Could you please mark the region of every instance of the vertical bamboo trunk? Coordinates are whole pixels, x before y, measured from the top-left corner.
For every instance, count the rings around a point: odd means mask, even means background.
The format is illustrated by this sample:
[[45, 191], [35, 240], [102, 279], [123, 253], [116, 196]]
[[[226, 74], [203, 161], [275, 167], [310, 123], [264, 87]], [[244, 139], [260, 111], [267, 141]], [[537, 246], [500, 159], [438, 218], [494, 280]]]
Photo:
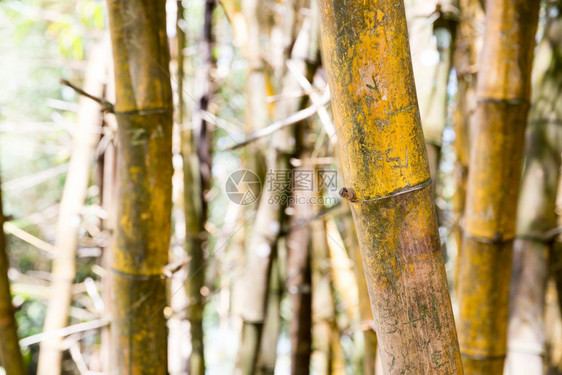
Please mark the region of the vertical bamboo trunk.
[[[294, 214], [288, 240], [288, 254], [287, 289], [290, 298], [292, 309], [292, 317], [289, 323], [290, 327], [291, 347], [291, 374], [296, 375], [301, 374], [305, 375], [310, 373], [310, 363], [312, 348], [312, 283], [311, 260], [311, 239], [309, 219], [314, 215], [314, 208], [311, 200], [314, 195], [313, 190], [314, 186], [307, 186], [303, 190], [296, 187], [293, 192], [294, 202]], [[298, 176], [309, 176], [311, 182], [314, 178], [314, 165], [310, 165], [311, 146], [309, 140], [309, 134], [312, 130], [311, 125], [308, 121], [296, 125], [295, 130], [296, 155], [301, 165], [293, 171], [294, 181], [298, 181]]]
[[455, 187], [455, 192], [452, 200], [453, 212], [456, 220], [453, 231], [457, 249], [457, 255], [454, 279], [456, 289], [458, 285], [459, 263], [459, 256], [462, 246], [462, 232], [461, 225], [465, 208], [466, 182], [468, 177], [471, 129], [476, 108], [476, 84], [477, 80], [476, 67], [482, 42], [482, 32], [484, 20], [484, 15], [480, 0], [460, 0], [461, 14], [457, 31], [457, 35], [453, 61], [457, 77], [457, 88], [454, 117], [454, 126], [455, 136], [454, 145], [456, 156], [454, 171]]
[[[186, 260], [191, 249], [188, 234], [186, 223], [186, 215], [196, 222], [198, 217], [197, 212], [186, 212], [186, 206], [184, 202], [188, 199], [198, 200], [199, 194], [185, 194], [185, 189], [193, 189], [196, 182], [192, 181], [190, 160], [191, 154], [191, 129], [186, 129], [184, 122], [186, 118], [184, 90], [185, 68], [184, 50], [186, 46], [186, 32], [185, 9], [181, 0], [176, 2], [177, 6], [175, 23], [176, 29], [175, 45], [171, 44], [171, 66], [175, 59], [175, 75], [177, 103], [175, 113], [172, 146], [175, 158], [178, 148], [183, 161], [181, 169], [174, 167], [174, 173], [172, 179], [173, 190], [172, 203], [172, 237], [179, 243], [183, 242], [182, 252], [178, 246], [172, 246], [170, 253], [170, 263], [180, 262]], [[187, 318], [189, 303], [187, 290], [188, 286], [187, 265], [176, 271], [168, 284], [168, 291], [169, 305], [173, 313], [167, 322], [169, 332], [168, 339], [168, 369], [170, 375], [182, 375], [189, 374], [190, 357], [192, 350], [185, 342], [191, 342], [190, 325]]]
[[525, 166], [519, 200], [517, 226], [517, 238], [514, 243], [513, 273], [511, 281], [510, 317], [508, 329], [508, 354], [505, 370], [505, 374], [540, 374], [543, 370], [543, 360], [545, 349], [545, 329], [544, 325], [545, 303], [545, 295], [548, 273], [548, 255], [551, 239], [548, 232], [557, 225], [555, 212], [558, 183], [560, 172], [560, 158], [562, 135], [562, 130], [559, 125], [562, 117], [560, 98], [562, 83], [562, 61], [560, 48], [562, 19], [553, 9], [560, 9], [561, 1], [548, 4], [546, 15], [557, 14], [556, 18], [548, 18], [543, 38], [537, 49], [537, 55], [535, 59], [533, 97], [528, 123]]
[[[205, 227], [208, 217], [208, 209], [207, 194], [211, 187], [212, 139], [212, 130], [206, 114], [213, 92], [213, 82], [212, 71], [215, 64], [215, 59], [213, 53], [214, 44], [213, 25], [213, 14], [216, 7], [216, 0], [205, 0], [204, 21], [202, 37], [200, 44], [200, 53], [202, 60], [202, 65], [196, 78], [199, 89], [198, 108], [194, 110], [193, 129], [191, 136], [184, 131], [184, 144], [192, 142], [190, 147], [184, 149], [184, 196], [186, 228], [187, 251], [190, 259], [188, 268], [187, 282], [188, 304], [188, 319], [190, 323], [191, 343], [192, 349], [189, 360], [189, 370], [191, 375], [205, 374], [203, 322], [204, 300], [201, 291], [205, 283], [205, 258], [204, 253], [207, 242], [207, 234]], [[194, 152], [197, 156], [196, 160], [189, 160], [189, 152]]]
[[[289, 234], [288, 247], [287, 291], [291, 302], [292, 314], [289, 324], [289, 329], [291, 341], [291, 375], [305, 375], [310, 373], [310, 358], [312, 347], [312, 335], [311, 331], [312, 321], [312, 303], [311, 256], [310, 252], [311, 246], [310, 226], [305, 222], [312, 216], [312, 205], [308, 202], [294, 205], [294, 215], [292, 219], [292, 229]], [[295, 168], [294, 172], [309, 173], [310, 165], [303, 164], [300, 168]], [[298, 196], [310, 200], [312, 195], [311, 191], [298, 192]]]
[[[263, 327], [266, 317], [267, 289], [268, 291], [272, 260], [276, 257], [277, 241], [279, 237], [282, 220], [282, 205], [278, 203], [269, 205], [268, 201], [273, 194], [264, 188], [256, 217], [252, 237], [249, 244], [245, 268], [248, 270], [243, 274], [242, 287], [245, 292], [242, 296], [241, 315], [243, 321], [240, 346], [237, 354], [236, 369], [236, 374], [255, 374]], [[286, 156], [280, 155], [279, 160], [282, 169], [288, 165]], [[268, 161], [268, 165], [276, 165], [274, 160], [278, 155], [271, 155]]]
[[460, 311], [459, 337], [466, 373], [497, 374], [502, 373], [506, 350], [508, 304], [513, 242], [515, 235], [516, 202], [518, 194], [522, 163], [524, 135], [530, 92], [530, 76], [535, 34], [538, 20], [539, 2], [524, 0], [489, 0], [486, 4], [486, 25], [478, 79], [477, 94], [478, 102], [475, 117], [477, 129], [471, 151], [470, 168], [468, 179], [463, 241], [460, 259], [459, 291]]
[[[294, 211], [292, 231], [289, 233], [288, 246], [287, 290], [291, 301], [293, 315], [290, 321], [291, 351], [291, 375], [305, 375], [310, 373], [310, 364], [312, 348], [312, 296], [311, 245], [310, 224], [306, 222], [313, 216], [314, 210], [312, 201], [314, 185], [301, 189], [293, 185]], [[319, 64], [319, 29], [317, 8], [314, 1], [311, 5], [311, 16], [303, 24], [300, 38], [308, 39], [303, 42], [299, 39], [297, 43], [303, 43], [303, 56], [306, 61], [298, 61], [298, 55], [293, 54], [293, 59], [299, 66], [304, 76], [311, 82]], [[309, 181], [314, 182], [315, 167], [310, 162], [310, 157], [313, 145], [310, 141], [312, 126], [311, 122], [306, 120], [295, 125], [294, 131], [295, 147], [295, 155], [302, 165], [293, 170], [293, 184], [298, 184], [298, 175], [309, 177]], [[305, 105], [306, 99], [302, 98], [301, 107]]]
[[252, 132], [265, 126], [269, 117], [267, 107], [265, 104], [266, 92], [266, 68], [264, 58], [264, 43], [262, 42], [266, 27], [264, 20], [267, 11], [264, 2], [257, 0], [242, 0], [242, 11], [246, 20], [247, 30], [244, 52], [248, 65], [248, 70], [246, 80], [246, 87], [247, 107], [249, 110], [245, 112], [247, 130]]
[[333, 294], [332, 282], [330, 268], [328, 247], [324, 222], [321, 220], [312, 224], [311, 235], [312, 247], [311, 251], [312, 283], [313, 290], [312, 295], [313, 337], [312, 372], [315, 374], [324, 375], [333, 374], [333, 346], [336, 322], [335, 315], [336, 317], [335, 300]]
[[[546, 375], [558, 375], [562, 374], [562, 278], [562, 234], [558, 232], [555, 236], [549, 252], [549, 281], [547, 284], [545, 314], [546, 335], [547, 349], [545, 354], [546, 370]], [[558, 182], [555, 211], [558, 229], [562, 226], [562, 178], [559, 178]], [[562, 176], [562, 170], [558, 173]]]
[[353, 271], [353, 263], [346, 251], [343, 240], [333, 218], [326, 218], [326, 234], [327, 238], [332, 276], [334, 288], [339, 298], [340, 309], [344, 316], [343, 322], [347, 327], [347, 322], [354, 321], [358, 312], [358, 290], [357, 285]]
[[0, 364], [9, 375], [22, 375], [26, 374], [22, 356], [20, 349], [17, 331], [17, 323], [15, 317], [15, 310], [12, 303], [12, 298], [8, 276], [9, 262], [6, 250], [6, 242], [5, 235], [3, 230], [4, 220], [2, 209], [2, 197], [0, 192], [0, 330], [2, 333], [0, 336]]
[[371, 375], [375, 374], [376, 365], [377, 339], [374, 329], [374, 324], [373, 315], [370, 304], [365, 275], [361, 258], [361, 254], [354, 223], [352, 219], [351, 212], [344, 219], [346, 230], [345, 245], [350, 257], [354, 263], [354, 270], [358, 293], [359, 301], [359, 314], [361, 322], [360, 327], [363, 332], [364, 342], [363, 365], [363, 375]]
[[[338, 297], [338, 301], [340, 306], [337, 310], [344, 312], [336, 319], [338, 323], [334, 328], [336, 329], [333, 342], [334, 361], [332, 367], [334, 372], [346, 373], [346, 360], [341, 341], [341, 336], [340, 332], [347, 330], [351, 324], [357, 322], [362, 331], [362, 323], [357, 320], [360, 306], [358, 299], [358, 290], [355, 276], [353, 270], [353, 262], [345, 251], [344, 242], [333, 219], [326, 219], [326, 233], [329, 251], [330, 263], [330, 267], [332, 272], [333, 286]], [[354, 373], [358, 373], [363, 370], [362, 363], [356, 363], [355, 356], [351, 358], [353, 367]], [[370, 308], [367, 295], [367, 303], [370, 313]], [[364, 278], [364, 272], [360, 275]]]
[[[80, 213], [86, 196], [95, 147], [99, 138], [101, 121], [101, 109], [99, 104], [83, 96], [80, 100], [77, 122], [78, 126], [72, 147], [70, 158], [70, 164], [60, 205], [59, 216], [57, 222], [55, 244], [57, 255], [53, 261], [52, 268], [52, 281], [51, 288], [52, 292], [45, 319], [44, 332], [51, 332], [66, 327], [72, 296], [72, 288], [76, 274], [76, 256], [80, 218]], [[104, 43], [99, 43], [92, 48], [87, 68], [83, 87], [85, 91], [97, 97], [103, 96], [106, 56]], [[61, 337], [44, 340], [40, 346], [40, 352], [38, 362], [38, 375], [60, 374], [62, 364]]]
[[[117, 217], [116, 213], [117, 207], [117, 158], [118, 149], [116, 140], [112, 139], [108, 144], [99, 163], [102, 174], [102, 181], [100, 185], [100, 191], [101, 195], [100, 200], [102, 207], [108, 215], [102, 223], [102, 229], [114, 235], [117, 225]], [[109, 321], [112, 315], [111, 306], [111, 286], [112, 282], [110, 273], [113, 248], [114, 242], [109, 240], [103, 250], [103, 255], [101, 261], [101, 265], [107, 271], [102, 280], [102, 296], [104, 304], [104, 308], [103, 317]], [[111, 325], [108, 325], [101, 330], [101, 354], [102, 372], [109, 375], [111, 368]], [[106, 86], [105, 93], [106, 99], [111, 103], [115, 103], [115, 81], [113, 73], [113, 64], [111, 58], [111, 47], [108, 42], [105, 52], [107, 61], [105, 74], [106, 76]], [[117, 130], [117, 122], [114, 114], [106, 113], [104, 116], [104, 123], [107, 133], [115, 134]]]
[[277, 345], [282, 322], [281, 311], [280, 311], [283, 294], [282, 272], [279, 257], [273, 260], [269, 284], [267, 312], [263, 330], [264, 330], [260, 350], [257, 369], [257, 373], [263, 375], [274, 375], [277, 358]]
[[134, 0], [128, 1], [108, 0], [108, 7], [113, 53], [116, 88], [115, 112], [118, 124], [118, 137], [120, 144], [118, 164], [118, 219], [115, 243], [112, 260], [112, 373], [127, 374], [163, 374], [167, 372], [166, 338], [167, 334], [163, 308], [166, 303], [166, 283], [161, 271], [167, 263], [171, 220], [171, 179], [173, 171], [171, 162], [172, 120], [172, 99], [169, 75], [169, 51], [167, 42], [165, 8], [164, 2], [152, 0]]
[[546, 342], [545, 361], [545, 369], [544, 373], [547, 375], [558, 375], [562, 374], [562, 318], [560, 313], [558, 293], [555, 283], [552, 276], [547, 283], [545, 312], [545, 319], [546, 333], [545, 338]]
[[321, 2], [323, 48], [333, 100], [334, 117], [337, 126], [344, 178], [349, 187], [342, 189], [341, 194], [350, 200], [359, 239], [384, 371], [389, 374], [404, 373], [463, 374], [444, 267], [431, 192], [431, 181], [416, 97], [403, 2], [381, 0], [368, 2], [348, 1]]

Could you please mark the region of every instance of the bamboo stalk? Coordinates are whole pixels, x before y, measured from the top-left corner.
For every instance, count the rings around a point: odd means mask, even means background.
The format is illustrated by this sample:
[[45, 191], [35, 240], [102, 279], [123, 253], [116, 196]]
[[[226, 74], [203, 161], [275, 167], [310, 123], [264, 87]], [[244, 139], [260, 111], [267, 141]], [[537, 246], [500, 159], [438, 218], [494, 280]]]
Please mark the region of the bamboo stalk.
[[330, 269], [329, 253], [324, 220], [321, 219], [317, 221], [313, 221], [311, 228], [312, 244], [311, 254], [312, 258], [311, 264], [312, 270], [312, 289], [313, 345], [313, 351], [311, 361], [313, 373], [321, 375], [333, 374], [334, 343], [335, 339], [332, 336], [337, 335], [335, 299], [333, 294], [332, 281]]
[[[99, 161], [101, 174], [100, 192], [101, 192], [100, 202], [107, 216], [102, 223], [102, 228], [114, 235], [117, 225], [117, 160], [118, 148], [117, 143], [112, 139], [107, 145], [103, 153], [103, 158]], [[114, 241], [108, 241], [103, 250], [103, 255], [101, 261], [101, 266], [104, 272], [102, 276], [102, 296], [104, 304], [103, 317], [109, 321], [112, 315], [111, 307], [112, 287], [111, 273], [106, 271], [110, 269], [112, 260], [113, 253]], [[111, 343], [111, 325], [101, 328], [101, 339], [100, 358], [103, 373], [109, 373], [111, 366], [111, 354], [112, 350]], [[111, 102], [115, 102], [115, 78], [113, 74], [113, 63], [111, 57], [111, 49], [107, 45], [106, 54], [108, 59], [106, 69], [107, 83], [105, 92], [108, 100]], [[105, 126], [109, 132], [115, 132], [117, 129], [117, 120], [113, 114], [106, 114], [104, 117]]]
[[125, 2], [108, 0], [108, 4], [116, 86], [115, 112], [118, 124], [118, 137], [120, 144], [118, 159], [118, 189], [117, 228], [112, 260], [112, 372], [132, 374], [162, 374], [167, 372], [166, 337], [166, 323], [162, 312], [166, 302], [166, 283], [161, 272], [168, 262], [168, 249], [170, 237], [172, 157], [171, 151], [172, 131], [172, 96], [168, 69], [169, 55], [165, 23], [165, 3], [153, 0], [134, 0]]
[[280, 308], [284, 290], [282, 280], [281, 260], [279, 257], [273, 260], [272, 268], [270, 278], [268, 296], [268, 303], [262, 338], [257, 368], [257, 373], [264, 375], [274, 375], [277, 358], [277, 345], [281, 328], [282, 320]]
[[344, 178], [349, 188], [342, 188], [341, 195], [350, 200], [359, 239], [384, 371], [390, 373], [463, 374], [459, 352], [431, 192], [431, 182], [416, 97], [403, 1], [373, 1], [321, 2], [323, 48], [333, 99], [333, 110], [338, 132]]
[[560, 176], [562, 129], [559, 124], [562, 119], [560, 88], [562, 84], [562, 61], [559, 44], [561, 37], [562, 18], [553, 9], [560, 9], [561, 1], [548, 4], [545, 14], [557, 14], [557, 17], [547, 19], [543, 38], [538, 47], [535, 59], [533, 97], [529, 117], [525, 150], [526, 156], [518, 207], [517, 238], [514, 243], [513, 273], [511, 280], [510, 312], [508, 331], [508, 355], [505, 367], [505, 374], [542, 374], [545, 348], [545, 328], [544, 324], [545, 304], [545, 296], [548, 274], [548, 255], [551, 239], [544, 235], [557, 225], [555, 212], [558, 181]]
[[[320, 211], [321, 207], [314, 207], [311, 201], [312, 197], [321, 193], [314, 191], [314, 183], [300, 190], [294, 185], [292, 194], [296, 202], [293, 206], [294, 212], [292, 229], [287, 242], [288, 255], [287, 288], [293, 310], [293, 315], [290, 321], [291, 351], [291, 375], [305, 375], [310, 373], [310, 366], [312, 347], [312, 298], [311, 245], [310, 224], [302, 224], [313, 216], [314, 211]], [[311, 2], [311, 17], [303, 22], [302, 31], [299, 37], [308, 39], [305, 44], [299, 40], [295, 43], [303, 44], [303, 54], [306, 54], [306, 63], [298, 61], [298, 56], [293, 55], [292, 65], [294, 72], [288, 71], [287, 75], [295, 86], [300, 86], [298, 76], [304, 76], [307, 81], [312, 80], [319, 64], [319, 23], [316, 2]], [[293, 170], [293, 183], [297, 185], [299, 173], [306, 178], [308, 173], [310, 183], [314, 181], [315, 167], [308, 161], [313, 150], [310, 138], [312, 127], [311, 121], [306, 121], [294, 128], [295, 150], [295, 157], [306, 162]]]
[[[291, 375], [305, 375], [310, 373], [310, 357], [312, 349], [312, 336], [311, 332], [312, 320], [312, 291], [310, 241], [311, 243], [309, 225], [301, 225], [291, 231], [288, 240], [288, 254], [287, 287], [292, 309], [292, 316], [289, 322], [289, 327], [291, 342]], [[295, 204], [293, 222], [297, 222], [310, 216], [312, 209], [311, 204]], [[310, 198], [312, 195], [310, 191], [299, 192], [299, 196]], [[295, 171], [306, 171], [308, 166], [295, 169]]]
[[7, 374], [22, 375], [26, 374], [26, 372], [18, 340], [17, 327], [17, 323], [15, 317], [15, 310], [12, 301], [12, 296], [10, 290], [10, 283], [8, 277], [9, 261], [6, 249], [6, 240], [3, 228], [4, 222], [4, 218], [2, 210], [2, 197], [0, 188], [0, 330], [2, 333], [0, 336], [0, 362]]
[[460, 314], [459, 337], [466, 373], [497, 374], [502, 372], [506, 353], [508, 306], [513, 240], [515, 236], [516, 201], [518, 194], [522, 163], [524, 135], [531, 85], [530, 77], [534, 42], [538, 19], [539, 2], [523, 0], [489, 0], [486, 4], [486, 25], [477, 86], [477, 107], [475, 117], [477, 129], [470, 155], [470, 169], [468, 177], [463, 242], [460, 256], [459, 291]]
[[347, 252], [354, 263], [353, 269], [355, 276], [359, 301], [359, 315], [361, 322], [360, 327], [363, 332], [364, 343], [363, 362], [363, 375], [371, 375], [375, 374], [376, 365], [377, 343], [377, 339], [374, 327], [374, 321], [370, 303], [365, 274], [361, 258], [361, 254], [354, 223], [350, 211], [349, 214], [343, 219], [346, 231], [345, 242]]
[[[190, 374], [205, 374], [203, 324], [204, 300], [201, 291], [205, 284], [205, 249], [207, 242], [207, 232], [205, 228], [208, 217], [208, 207], [207, 194], [211, 187], [212, 169], [212, 132], [211, 125], [205, 115], [214, 92], [212, 72], [216, 63], [213, 54], [214, 43], [213, 20], [213, 14], [216, 7], [216, 0], [205, 0], [204, 19], [202, 40], [200, 44], [200, 53], [203, 60], [196, 79], [200, 90], [196, 108], [193, 114], [193, 133], [184, 132], [184, 196], [186, 228], [187, 249], [190, 259], [188, 269], [187, 283], [188, 303], [188, 318], [190, 326], [192, 350], [189, 360]], [[196, 160], [190, 159], [189, 152], [196, 154]], [[188, 142], [192, 142], [190, 146], [186, 146]]]
[[454, 171], [455, 191], [452, 202], [455, 224], [453, 228], [453, 234], [455, 239], [457, 250], [454, 279], [456, 288], [458, 284], [460, 250], [462, 250], [462, 232], [461, 225], [465, 208], [466, 188], [469, 167], [470, 141], [474, 114], [476, 109], [476, 88], [477, 76], [475, 68], [477, 64], [479, 52], [481, 48], [484, 15], [480, 0], [460, 0], [461, 15], [458, 27], [456, 44], [453, 58], [453, 62], [457, 76], [457, 89], [454, 116], [454, 126], [455, 136], [454, 145], [456, 156]]
[[[72, 147], [69, 167], [61, 200], [57, 225], [55, 243], [56, 255], [52, 263], [52, 280], [51, 287], [52, 291], [47, 310], [43, 331], [47, 332], [56, 331], [67, 325], [69, 311], [72, 300], [72, 289], [76, 273], [76, 256], [80, 218], [80, 212], [84, 203], [89, 182], [92, 160], [101, 129], [101, 105], [88, 97], [81, 97], [78, 114], [78, 129]], [[104, 43], [98, 43], [91, 51], [84, 81], [84, 90], [96, 96], [103, 95], [105, 72], [105, 62], [106, 56]], [[60, 373], [62, 368], [62, 361], [61, 338], [54, 338], [41, 342], [37, 373], [43, 375]]]

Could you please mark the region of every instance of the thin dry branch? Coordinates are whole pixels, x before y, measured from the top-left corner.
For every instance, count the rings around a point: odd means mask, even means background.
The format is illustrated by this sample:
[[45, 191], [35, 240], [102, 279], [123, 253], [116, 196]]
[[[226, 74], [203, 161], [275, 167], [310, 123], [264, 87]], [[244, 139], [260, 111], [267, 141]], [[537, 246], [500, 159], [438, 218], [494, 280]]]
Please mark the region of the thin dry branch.
[[274, 122], [265, 128], [258, 131], [249, 136], [247, 139], [237, 144], [231, 146], [224, 149], [224, 151], [234, 150], [245, 146], [269, 135], [290, 125], [297, 123], [314, 115], [330, 101], [330, 96], [325, 93], [322, 97], [320, 101], [304, 109], [297, 112], [282, 120]]
[[31, 345], [39, 343], [48, 339], [63, 337], [78, 333], [103, 327], [109, 324], [108, 320], [102, 319], [98, 319], [91, 321], [77, 324], [65, 327], [61, 329], [55, 331], [47, 332], [43, 332], [35, 335], [29, 336], [25, 338], [20, 340], [20, 346], [24, 347], [28, 347]]
[[15, 225], [9, 222], [4, 222], [4, 230], [7, 234], [11, 234], [44, 252], [50, 257], [48, 258], [53, 258], [56, 254], [56, 247], [40, 239], [21, 229]]
[[68, 81], [64, 79], [59, 79], [61, 84], [71, 88], [79, 94], [88, 98], [100, 104], [103, 112], [110, 113], [114, 113], [114, 105], [105, 99], [97, 97], [86, 92]]

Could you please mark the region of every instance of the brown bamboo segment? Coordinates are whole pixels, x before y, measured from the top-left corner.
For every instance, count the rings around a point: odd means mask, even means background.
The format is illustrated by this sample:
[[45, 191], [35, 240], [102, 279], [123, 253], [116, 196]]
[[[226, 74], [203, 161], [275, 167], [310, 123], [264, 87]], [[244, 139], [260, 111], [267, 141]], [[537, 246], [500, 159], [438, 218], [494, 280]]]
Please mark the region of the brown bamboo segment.
[[[309, 225], [304, 224], [313, 214], [313, 208], [310, 203], [294, 204], [294, 214], [292, 218], [293, 228], [289, 234], [287, 245], [288, 258], [287, 267], [287, 290], [291, 304], [292, 316], [289, 322], [291, 345], [291, 375], [306, 375], [310, 373], [310, 362], [312, 347], [312, 301], [311, 246], [311, 235]], [[300, 197], [305, 197], [309, 202], [312, 195], [311, 191], [298, 192]], [[311, 166], [306, 164], [293, 171], [311, 171]]]
[[162, 374], [167, 372], [167, 331], [163, 311], [166, 301], [166, 283], [161, 273], [168, 260], [168, 250], [170, 237], [172, 156], [171, 150], [172, 130], [172, 97], [168, 67], [169, 55], [165, 23], [165, 3], [153, 0], [134, 0], [125, 2], [108, 0], [108, 5], [116, 87], [116, 98], [115, 109], [118, 126], [119, 149], [117, 178], [118, 182], [117, 227], [112, 260], [112, 348], [112, 371], [123, 374]]
[[524, 135], [531, 87], [530, 76], [535, 34], [538, 20], [539, 2], [526, 0], [489, 0], [486, 4], [486, 25], [477, 86], [476, 132], [470, 158], [470, 169], [468, 179], [463, 242], [459, 266], [459, 291], [460, 311], [459, 338], [466, 373], [493, 374], [502, 373], [506, 350], [509, 286], [510, 281], [513, 240], [515, 236], [516, 205], [522, 164]]
[[416, 96], [407, 32], [403, 1], [356, 1], [321, 2], [323, 49], [329, 77], [334, 115], [338, 131], [344, 180], [348, 187], [342, 194], [350, 200], [358, 234], [384, 370], [388, 374], [408, 373], [463, 374], [450, 301], [431, 191], [431, 182]]

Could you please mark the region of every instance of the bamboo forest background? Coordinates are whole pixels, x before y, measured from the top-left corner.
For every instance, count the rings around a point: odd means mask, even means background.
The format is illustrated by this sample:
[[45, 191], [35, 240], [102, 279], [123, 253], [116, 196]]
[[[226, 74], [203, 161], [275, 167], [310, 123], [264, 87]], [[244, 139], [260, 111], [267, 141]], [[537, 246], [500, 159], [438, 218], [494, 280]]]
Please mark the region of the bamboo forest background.
[[[0, 3], [0, 161], [4, 237], [0, 238], [0, 363], [6, 374], [307, 374], [460, 373], [460, 355], [467, 374], [562, 374], [561, 260], [562, 184], [559, 179], [562, 147], [562, 2], [558, 0], [404, 0], [410, 51], [403, 44], [406, 24], [390, 1], [240, 0], [120, 0], [96, 1], [5, 0]], [[383, 284], [409, 277], [400, 254], [386, 263], [367, 252], [389, 232], [399, 251], [419, 251], [429, 272], [410, 276], [419, 283], [393, 295]], [[372, 138], [388, 147], [371, 151], [373, 165], [403, 183], [396, 191], [408, 198], [394, 204], [393, 182], [357, 177], [354, 191], [344, 176], [361, 176], [363, 162], [354, 142]], [[417, 159], [414, 138], [402, 128], [385, 138], [392, 117], [408, 116], [412, 107], [413, 130], [421, 120], [427, 155]], [[409, 216], [400, 217], [399, 209], [414, 211], [431, 230], [411, 250], [406, 243], [425, 229]], [[388, 92], [410, 107], [385, 107], [386, 121], [372, 114]], [[402, 343], [384, 330], [403, 317]], [[433, 202], [408, 191], [423, 179], [419, 192], [432, 192]], [[349, 100], [358, 80], [371, 91]], [[500, 212], [498, 221], [474, 213], [483, 208]], [[396, 89], [410, 83], [410, 56], [417, 91]], [[416, 336], [427, 318], [437, 322], [435, 328]], [[363, 57], [355, 53], [361, 31], [366, 39]], [[400, 171], [422, 165], [410, 181]], [[346, 124], [357, 129], [365, 123], [365, 132], [347, 133]], [[450, 295], [460, 349], [448, 303]], [[408, 306], [409, 291], [416, 296], [414, 308]], [[379, 212], [358, 203], [373, 201]], [[352, 107], [360, 99], [369, 111]], [[450, 352], [431, 352], [441, 344]], [[398, 225], [386, 227], [389, 214]], [[360, 18], [372, 10], [375, 20]], [[443, 260], [447, 278], [440, 278]], [[418, 345], [420, 337], [433, 344]]]

